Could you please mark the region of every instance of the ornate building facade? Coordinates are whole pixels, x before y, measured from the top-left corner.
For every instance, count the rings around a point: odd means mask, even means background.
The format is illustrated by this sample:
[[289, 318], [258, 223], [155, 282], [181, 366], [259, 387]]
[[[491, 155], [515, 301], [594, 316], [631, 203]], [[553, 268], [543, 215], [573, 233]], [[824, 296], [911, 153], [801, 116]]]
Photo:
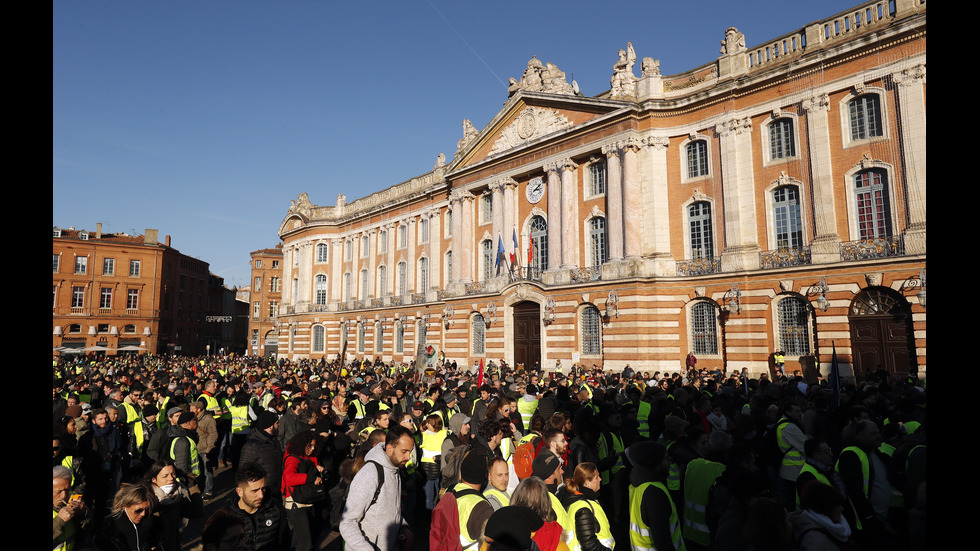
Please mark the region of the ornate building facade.
[[609, 91], [585, 98], [557, 66], [532, 58], [520, 79], [510, 78], [509, 97], [500, 112], [479, 131], [468, 119], [452, 161], [440, 154], [432, 171], [348, 203], [342, 194], [332, 206], [313, 205], [305, 192], [290, 207], [278, 231], [282, 243], [282, 295], [275, 326], [256, 337], [264, 342], [276, 341], [280, 357], [377, 357], [401, 362], [442, 352], [466, 366], [485, 358], [550, 368], [578, 363], [676, 372], [691, 351], [701, 367], [767, 371], [777, 350], [784, 353], [788, 370], [815, 363], [826, 374], [835, 350], [845, 375], [881, 369], [925, 374], [926, 148], [925, 119], [925, 0], [867, 3], [751, 48], [737, 28], [726, 30], [719, 58], [681, 74], [661, 75], [658, 60], [646, 56], [635, 76], [636, 54], [629, 43], [612, 68]]

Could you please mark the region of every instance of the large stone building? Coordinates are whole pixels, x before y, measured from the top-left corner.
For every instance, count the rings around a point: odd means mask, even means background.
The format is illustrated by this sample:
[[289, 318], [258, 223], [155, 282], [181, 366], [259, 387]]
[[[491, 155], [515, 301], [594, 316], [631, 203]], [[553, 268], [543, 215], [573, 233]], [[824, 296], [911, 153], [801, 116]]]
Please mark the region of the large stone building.
[[247, 353], [251, 355], [271, 357], [277, 357], [278, 349], [278, 320], [282, 298], [282, 277], [283, 271], [281, 265], [283, 256], [281, 243], [274, 248], [256, 250], [251, 253], [251, 284], [246, 301], [249, 305], [249, 320]]
[[142, 236], [121, 233], [103, 233], [100, 222], [94, 232], [53, 227], [53, 338], [55, 354], [96, 353], [111, 355], [122, 353], [141, 353], [195, 355], [218, 352], [221, 347], [230, 347], [235, 338], [213, 320], [226, 314], [228, 292], [221, 278], [209, 273], [209, 263], [183, 254], [171, 247], [169, 234], [161, 243], [158, 230], [148, 228]]
[[845, 374], [861, 375], [872, 369], [925, 373], [926, 151], [925, 116], [926, 5], [922, 0], [869, 2], [751, 48], [736, 28], [725, 31], [719, 58], [680, 74], [661, 75], [658, 59], [640, 59], [641, 76], [634, 75], [635, 53], [628, 43], [611, 70], [610, 90], [594, 97], [582, 96], [557, 66], [532, 58], [520, 79], [512, 79], [505, 105], [480, 131], [464, 119], [464, 134], [450, 163], [440, 154], [432, 171], [348, 203], [341, 194], [334, 205], [318, 206], [301, 192], [281, 223], [282, 296], [275, 325], [255, 338], [276, 343], [280, 357], [375, 357], [402, 362], [440, 352], [468, 366], [483, 358], [550, 367], [580, 363], [621, 370], [627, 363], [641, 370], [676, 371], [692, 351], [701, 366], [766, 372], [776, 350], [783, 350], [789, 370], [815, 360], [826, 374], [834, 349]]

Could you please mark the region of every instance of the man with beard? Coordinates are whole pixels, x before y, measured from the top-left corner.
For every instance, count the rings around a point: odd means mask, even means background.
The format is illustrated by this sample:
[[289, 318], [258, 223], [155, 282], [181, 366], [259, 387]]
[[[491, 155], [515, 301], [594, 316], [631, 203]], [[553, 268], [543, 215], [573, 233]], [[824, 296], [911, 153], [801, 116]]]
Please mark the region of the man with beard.
[[80, 439], [78, 449], [83, 458], [83, 463], [96, 519], [103, 519], [109, 507], [108, 499], [114, 494], [120, 482], [120, 464], [123, 454], [122, 440], [116, 426], [110, 422], [106, 409], [99, 408], [93, 411], [93, 428]]
[[263, 409], [251, 426], [248, 439], [242, 448], [239, 464], [256, 463], [264, 470], [269, 491], [274, 497], [278, 497], [281, 491], [282, 462], [284, 451], [278, 441], [279, 419], [275, 413]]
[[287, 551], [290, 547], [290, 533], [285, 511], [281, 503], [268, 494], [269, 486], [265, 471], [258, 465], [254, 463], [247, 464], [243, 463], [236, 476], [236, 487], [224, 509], [244, 521], [244, 548], [255, 551]]

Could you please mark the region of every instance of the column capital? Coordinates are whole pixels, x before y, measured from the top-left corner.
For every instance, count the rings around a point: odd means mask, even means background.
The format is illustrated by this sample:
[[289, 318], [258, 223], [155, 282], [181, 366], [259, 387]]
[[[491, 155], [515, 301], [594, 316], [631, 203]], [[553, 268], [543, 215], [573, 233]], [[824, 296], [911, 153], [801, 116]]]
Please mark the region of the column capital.
[[467, 190], [461, 189], [455, 189], [450, 193], [449, 200], [452, 203], [461, 202], [465, 200], [474, 200], [474, 195]]
[[631, 151], [635, 152], [639, 150], [642, 144], [641, 140], [634, 136], [630, 136], [615, 144], [624, 152]]
[[830, 105], [830, 101], [829, 94], [825, 93], [818, 93], [810, 98], [803, 100], [802, 105], [803, 109], [809, 113], [812, 112], [829, 111]]
[[907, 87], [925, 84], [926, 74], [926, 68], [924, 64], [919, 64], [912, 67], [891, 74], [892, 81], [900, 87]]
[[643, 145], [647, 146], [659, 151], [665, 151], [669, 146], [669, 138], [662, 136], [652, 136], [643, 139], [642, 141]]
[[557, 161], [551, 162], [545, 165], [546, 172], [555, 172], [559, 173], [576, 169], [579, 165], [570, 158], [566, 158]]
[[721, 136], [726, 136], [732, 133], [738, 135], [751, 132], [752, 128], [752, 123], [750, 117], [739, 117], [735, 116], [716, 125], [715, 129]]
[[620, 149], [618, 142], [612, 142], [606, 144], [601, 147], [601, 152], [605, 155], [610, 156], [619, 155]]

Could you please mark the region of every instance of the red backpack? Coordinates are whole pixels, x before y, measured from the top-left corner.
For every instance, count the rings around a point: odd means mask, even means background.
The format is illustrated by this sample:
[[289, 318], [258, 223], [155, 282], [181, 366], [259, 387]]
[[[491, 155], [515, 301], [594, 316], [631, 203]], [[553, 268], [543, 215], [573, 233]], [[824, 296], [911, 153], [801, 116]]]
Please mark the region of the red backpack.
[[482, 495], [479, 491], [469, 488], [461, 490], [450, 490], [445, 493], [432, 511], [432, 518], [429, 535], [429, 549], [443, 551], [464, 551], [460, 539], [460, 530], [457, 501], [457, 497], [468, 495]]
[[520, 480], [530, 477], [532, 474], [532, 468], [533, 462], [543, 445], [543, 437], [535, 437], [530, 441], [520, 445], [515, 449], [513, 457], [513, 464], [515, 472]]

